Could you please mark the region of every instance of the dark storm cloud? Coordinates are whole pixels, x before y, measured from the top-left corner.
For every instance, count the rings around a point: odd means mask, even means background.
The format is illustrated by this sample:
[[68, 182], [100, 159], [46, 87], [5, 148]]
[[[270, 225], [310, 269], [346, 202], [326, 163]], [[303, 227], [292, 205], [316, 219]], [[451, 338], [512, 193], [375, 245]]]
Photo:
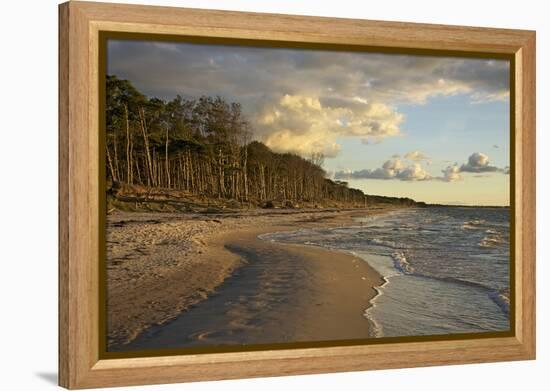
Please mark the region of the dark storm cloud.
[[322, 152], [332, 157], [340, 150], [335, 138], [341, 136], [351, 136], [376, 140], [400, 134], [400, 126], [405, 118], [395, 108], [400, 104], [424, 104], [430, 97], [468, 94], [473, 102], [507, 99], [508, 91], [508, 63], [501, 61], [444, 58], [362, 53], [282, 49], [260, 49], [252, 47], [184, 44], [137, 41], [110, 41], [108, 47], [108, 73], [132, 81], [138, 89], [148, 95], [169, 99], [179, 94], [185, 97], [196, 97], [202, 95], [218, 95], [241, 103], [253, 126], [256, 136], [275, 150], [296, 152], [305, 155], [314, 152]]

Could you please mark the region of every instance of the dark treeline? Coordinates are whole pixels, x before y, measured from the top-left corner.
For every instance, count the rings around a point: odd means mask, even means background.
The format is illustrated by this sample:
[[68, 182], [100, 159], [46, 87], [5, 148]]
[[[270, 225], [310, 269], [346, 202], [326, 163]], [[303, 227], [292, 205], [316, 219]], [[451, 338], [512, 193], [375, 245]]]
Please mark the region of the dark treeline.
[[370, 205], [375, 204], [386, 204], [406, 206], [424, 207], [428, 205], [424, 202], [419, 202], [414, 200], [410, 198], [402, 197], [394, 197], [374, 195], [366, 195], [367, 199], [367, 203]]
[[289, 153], [275, 153], [262, 143], [251, 139], [252, 129], [244, 117], [240, 103], [230, 103], [220, 97], [201, 97], [197, 99], [185, 99], [179, 96], [170, 101], [145, 97], [128, 80], [121, 80], [114, 76], [107, 76], [106, 118], [107, 126], [106, 160], [108, 180], [117, 183], [180, 190], [196, 195], [235, 200], [259, 205], [274, 201], [279, 201], [291, 203], [333, 201], [356, 205], [365, 205], [366, 197], [360, 190], [348, 188], [347, 183], [327, 179], [322, 167], [323, 155], [315, 154], [308, 159]]

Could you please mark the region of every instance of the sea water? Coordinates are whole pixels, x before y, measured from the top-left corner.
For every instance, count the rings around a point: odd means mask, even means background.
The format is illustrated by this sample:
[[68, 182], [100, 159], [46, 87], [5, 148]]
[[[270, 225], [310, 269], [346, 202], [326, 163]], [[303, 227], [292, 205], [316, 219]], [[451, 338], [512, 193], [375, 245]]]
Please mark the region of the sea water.
[[384, 283], [376, 289], [378, 293], [363, 314], [371, 323], [371, 333], [373, 337], [387, 337], [506, 331], [510, 330], [509, 309], [510, 265], [509, 208], [431, 207], [429, 208], [405, 209], [375, 216], [355, 218], [357, 224], [348, 227], [327, 229], [312, 229], [261, 235], [261, 239], [287, 243], [299, 243], [350, 252], [362, 258], [383, 276]]

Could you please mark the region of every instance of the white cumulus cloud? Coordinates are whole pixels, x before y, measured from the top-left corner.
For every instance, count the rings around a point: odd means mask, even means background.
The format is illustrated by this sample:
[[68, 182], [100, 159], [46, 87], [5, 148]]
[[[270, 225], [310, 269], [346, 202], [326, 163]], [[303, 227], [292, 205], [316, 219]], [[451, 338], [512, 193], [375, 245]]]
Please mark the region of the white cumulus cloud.
[[293, 152], [306, 156], [312, 153], [321, 153], [329, 157], [334, 156], [339, 152], [340, 148], [335, 139], [340, 136], [354, 136], [365, 140], [369, 138], [380, 139], [386, 137], [398, 135], [400, 131], [400, 125], [403, 121], [403, 115], [397, 112], [389, 106], [381, 103], [355, 102], [353, 109], [342, 104], [324, 104], [315, 96], [285, 94], [279, 100], [263, 110], [256, 119], [259, 137], [268, 146], [278, 152]]
[[403, 156], [407, 159], [412, 160], [417, 162], [421, 162], [424, 161], [429, 166], [432, 162], [432, 158], [420, 151], [416, 150], [407, 153]]
[[460, 168], [457, 163], [453, 165], [449, 166], [442, 170], [443, 175], [442, 179], [445, 181], [449, 182], [453, 182], [457, 181], [462, 180], [462, 177], [460, 173], [461, 172]]
[[485, 153], [475, 152], [468, 157], [468, 162], [462, 165], [459, 169], [463, 172], [478, 173], [503, 171], [495, 166], [489, 165], [489, 158]]
[[340, 179], [397, 179], [405, 181], [422, 181], [432, 179], [431, 175], [426, 171], [423, 168], [420, 163], [414, 163], [410, 165], [406, 165], [403, 161], [398, 158], [393, 158], [386, 161], [381, 167], [374, 169], [367, 169], [356, 171], [343, 170], [335, 173], [335, 178]]
[[509, 174], [509, 167], [501, 168], [490, 165], [489, 158], [486, 154], [476, 152], [470, 155], [467, 163], [460, 165], [456, 163], [447, 166], [442, 172], [442, 176], [433, 176], [422, 167], [422, 162], [429, 164], [432, 159], [417, 150], [404, 155], [406, 159], [414, 163], [409, 164], [401, 159], [398, 155], [394, 155], [391, 159], [386, 161], [381, 167], [373, 169], [366, 169], [354, 171], [348, 169], [335, 172], [334, 176], [338, 179], [394, 179], [408, 181], [421, 181], [434, 180], [448, 182], [455, 182], [463, 179], [463, 173], [475, 173], [475, 174], [496, 172], [505, 174]]

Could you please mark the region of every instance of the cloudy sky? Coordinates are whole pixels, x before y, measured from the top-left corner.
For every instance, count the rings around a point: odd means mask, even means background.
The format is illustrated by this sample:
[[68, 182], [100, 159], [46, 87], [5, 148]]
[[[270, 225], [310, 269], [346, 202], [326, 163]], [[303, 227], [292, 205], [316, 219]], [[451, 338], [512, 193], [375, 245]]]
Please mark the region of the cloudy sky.
[[326, 157], [324, 167], [330, 177], [346, 181], [370, 194], [410, 197], [421, 201], [454, 204], [509, 205], [509, 65], [507, 61], [368, 53], [209, 45], [139, 41], [112, 41], [108, 42], [108, 73], [132, 81], [139, 90], [149, 96], [171, 99], [179, 94], [185, 97], [213, 96], [218, 95], [240, 103], [253, 128], [255, 137], [276, 151], [297, 153], [305, 157], [319, 151]]

